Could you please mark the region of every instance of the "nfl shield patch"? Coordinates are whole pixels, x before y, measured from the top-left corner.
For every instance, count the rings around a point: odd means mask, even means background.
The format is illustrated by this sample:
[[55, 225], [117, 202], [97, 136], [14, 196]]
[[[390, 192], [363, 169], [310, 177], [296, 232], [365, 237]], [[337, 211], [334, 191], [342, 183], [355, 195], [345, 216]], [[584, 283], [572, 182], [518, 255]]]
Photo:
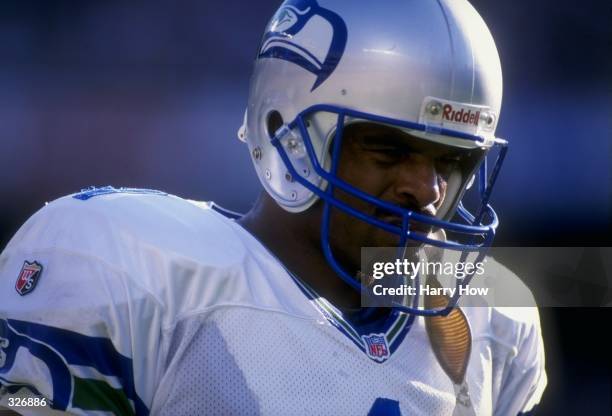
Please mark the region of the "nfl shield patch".
[[15, 287], [16, 291], [22, 296], [23, 296], [33, 291], [40, 277], [43, 267], [42, 265], [35, 261], [31, 262], [25, 261], [21, 270], [18, 278], [16, 282]]
[[366, 346], [366, 352], [369, 357], [377, 361], [381, 362], [386, 360], [389, 356], [389, 350], [386, 339], [384, 334], [371, 334], [367, 336], [366, 335], [362, 336], [362, 337], [365, 342]]

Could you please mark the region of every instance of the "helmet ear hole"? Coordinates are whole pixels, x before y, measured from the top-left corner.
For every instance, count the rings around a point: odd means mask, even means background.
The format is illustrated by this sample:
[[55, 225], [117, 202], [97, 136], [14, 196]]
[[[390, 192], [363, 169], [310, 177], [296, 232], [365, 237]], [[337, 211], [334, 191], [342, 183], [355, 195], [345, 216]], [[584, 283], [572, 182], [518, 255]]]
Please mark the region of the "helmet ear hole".
[[273, 138], [275, 133], [284, 123], [283, 119], [280, 113], [276, 110], [272, 110], [267, 114], [266, 121], [266, 125], [267, 133], [270, 138]]

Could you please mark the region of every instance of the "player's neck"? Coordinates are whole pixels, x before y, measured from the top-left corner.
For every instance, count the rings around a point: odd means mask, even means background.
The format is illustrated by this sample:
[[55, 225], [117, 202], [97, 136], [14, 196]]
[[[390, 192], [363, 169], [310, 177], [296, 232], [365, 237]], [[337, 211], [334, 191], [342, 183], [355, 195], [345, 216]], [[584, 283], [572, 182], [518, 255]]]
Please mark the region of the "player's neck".
[[360, 296], [338, 277], [326, 261], [321, 249], [319, 233], [320, 222], [318, 218], [308, 213], [297, 214], [284, 211], [265, 193], [257, 201], [254, 206], [238, 223], [252, 234], [262, 243], [296, 276], [310, 286], [318, 293], [340, 308], [358, 308], [360, 304]]

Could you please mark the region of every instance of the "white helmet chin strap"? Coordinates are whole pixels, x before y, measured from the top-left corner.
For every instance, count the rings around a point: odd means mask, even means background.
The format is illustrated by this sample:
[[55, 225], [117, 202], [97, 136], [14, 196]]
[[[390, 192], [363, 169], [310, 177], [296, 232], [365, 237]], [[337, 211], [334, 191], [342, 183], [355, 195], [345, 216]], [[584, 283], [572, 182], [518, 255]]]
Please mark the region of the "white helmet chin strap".
[[237, 136], [240, 141], [244, 143], [247, 143], [247, 116], [248, 110], [245, 110], [243, 118], [243, 123], [239, 128], [237, 132]]

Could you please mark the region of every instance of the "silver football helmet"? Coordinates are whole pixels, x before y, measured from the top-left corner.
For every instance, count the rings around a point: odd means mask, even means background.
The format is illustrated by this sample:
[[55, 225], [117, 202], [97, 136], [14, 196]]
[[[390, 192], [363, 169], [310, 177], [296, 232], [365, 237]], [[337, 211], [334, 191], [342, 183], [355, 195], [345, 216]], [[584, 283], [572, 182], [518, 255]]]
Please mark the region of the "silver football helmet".
[[[251, 82], [247, 109], [238, 136], [247, 143], [255, 169], [266, 191], [288, 212], [302, 212], [322, 198], [327, 211], [331, 206], [401, 236], [401, 246], [410, 239], [443, 247], [478, 247], [490, 245], [498, 223], [496, 214], [488, 203], [490, 194], [506, 150], [506, 142], [495, 137], [502, 98], [502, 78], [500, 62], [494, 41], [485, 23], [467, 0], [393, 0], [364, 1], [348, 0], [288, 0], [282, 4], [267, 26], [258, 51]], [[457, 170], [448, 179], [447, 197], [434, 219], [374, 198], [336, 177], [335, 172], [343, 128], [350, 124], [364, 121], [392, 126], [418, 138], [460, 148], [476, 149], [480, 157], [468, 170]], [[332, 188], [339, 188], [351, 195], [395, 213], [405, 219], [403, 227], [392, 226], [355, 210], [333, 197]], [[419, 221], [441, 230], [463, 235], [467, 242], [439, 239], [410, 232], [410, 222]], [[479, 203], [475, 212], [469, 212], [460, 202], [477, 174], [479, 178]], [[324, 243], [327, 258], [342, 277], [356, 289], [361, 290], [361, 285], [340, 268]], [[494, 169], [487, 173], [486, 156], [493, 147], [500, 147]], [[451, 221], [457, 212], [458, 222]]]

